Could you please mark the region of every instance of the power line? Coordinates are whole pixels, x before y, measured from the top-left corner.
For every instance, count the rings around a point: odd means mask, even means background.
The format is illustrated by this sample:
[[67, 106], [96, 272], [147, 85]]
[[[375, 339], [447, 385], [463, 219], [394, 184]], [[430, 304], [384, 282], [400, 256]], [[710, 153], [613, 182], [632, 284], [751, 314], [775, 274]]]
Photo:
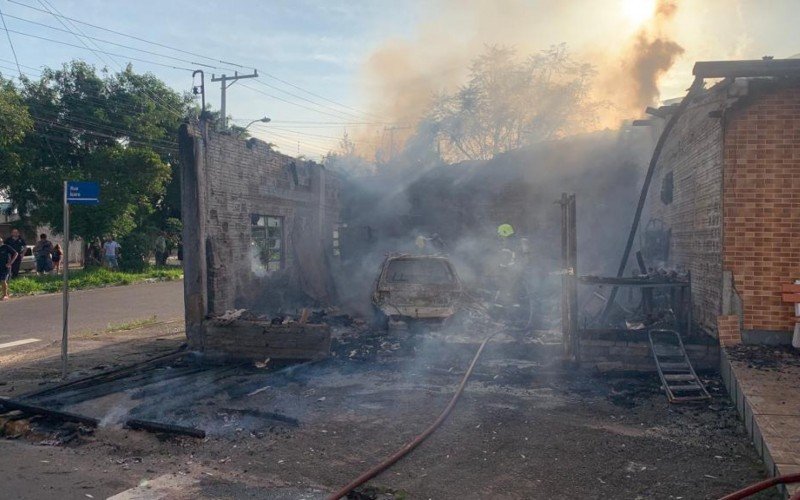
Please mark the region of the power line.
[[338, 110], [330, 106], [320, 104], [296, 94], [279, 88], [275, 86], [262, 81], [257, 81], [255, 82], [272, 89], [277, 90], [291, 96], [306, 102], [331, 110], [340, 114], [346, 116], [352, 117], [356, 119], [360, 119], [360, 117], [356, 115]]
[[[56, 8], [46, 0], [39, 0], [40, 4], [68, 30], [72, 34], [81, 42], [81, 44], [89, 48], [87, 44], [76, 34], [70, 30], [56, 14], [61, 15], [57, 8]], [[142, 89], [144, 94], [149, 96], [154, 102], [163, 106], [167, 110], [171, 112], [180, 118], [184, 117], [183, 116], [182, 112], [177, 112], [157, 99], [156, 97], [148, 93], [146, 89]], [[86, 35], [70, 21], [70, 23], [77, 32], [86, 37]], [[112, 56], [112, 61], [114, 61], [122, 73], [122, 67]], [[96, 48], [101, 49], [96, 43], [91, 42]], [[48, 4], [55, 12], [50, 11], [47, 7]], [[93, 49], [92, 52], [103, 60]]]
[[[369, 122], [355, 122], [351, 121], [347, 122], [335, 122], [315, 121], [293, 120], [272, 120], [271, 123], [300, 124], [325, 125], [390, 125], [394, 123], [388, 122], [377, 121]], [[240, 121], [247, 122], [259, 119], [257, 118], [234, 118], [233, 121]]]
[[[133, 35], [128, 34], [104, 27], [93, 24], [70, 17], [58, 14], [63, 18], [73, 22], [111, 33], [161, 47], [197, 57], [213, 60], [220, 63], [241, 68], [247, 67], [234, 63], [215, 59], [205, 55], [196, 53], [149, 40]], [[14, 0], [8, 0], [9, 2], [17, 4], [26, 8], [45, 13], [52, 14], [42, 9]]]
[[[125, 58], [136, 61], [160, 66], [183, 71], [194, 71], [193, 69], [181, 67], [133, 57], [121, 54], [118, 54], [101, 50], [97, 52], [100, 52], [107, 55]], [[4, 28], [2, 29], [8, 33], [12, 33], [63, 45], [83, 49], [92, 50], [82, 46], [41, 36]]]
[[[70, 21], [117, 35], [164, 48], [196, 57], [200, 57], [206, 59], [219, 63], [240, 68], [247, 68], [247, 66], [223, 60], [154, 41], [94, 24], [70, 17], [64, 15], [59, 12], [59, 16]], [[377, 116], [370, 113], [365, 112], [315, 93], [291, 82], [280, 78], [270, 73], [254, 68], [261, 72], [263, 75], [308, 94], [345, 109], [347, 109], [363, 115], [372, 116]], [[15, 0], [8, 0], [11, 2], [36, 11], [52, 14], [53, 13]]]
[[[156, 56], [205, 67], [209, 68], [222, 70], [227, 68], [219, 67], [168, 55], [115, 42], [83, 34], [84, 37], [90, 40], [96, 41]], [[17, 16], [6, 14], [6, 17], [19, 20], [31, 24], [47, 28], [56, 31], [73, 34], [71, 31], [28, 19]], [[58, 21], [62, 22], [58, 16], [55, 16]]]
[[239, 85], [250, 90], [282, 102], [315, 112], [336, 118], [340, 118], [340, 116], [316, 109], [310, 107], [305, 105], [288, 100], [249, 86], [245, 84], [241, 84]]
[[[61, 29], [47, 25], [42, 23], [34, 22], [34, 24], [41, 25], [57, 31], [69, 33], [76, 37], [82, 46], [29, 33], [6, 29], [6, 33], [16, 33], [51, 42], [88, 50], [95, 54], [105, 65], [109, 63], [99, 54], [104, 54], [111, 56], [121, 57], [146, 63], [154, 64], [174, 69], [193, 71], [193, 69], [178, 67], [167, 64], [110, 52], [98, 48], [97, 50], [90, 47], [76, 34], [67, 29]], [[248, 86], [245, 87], [277, 100], [290, 104], [304, 108], [313, 112], [320, 113], [336, 118], [340, 118], [344, 116], [359, 118], [354, 115], [343, 115], [342, 112], [328, 106], [325, 107], [339, 113], [338, 115], [329, 113], [260, 91]], [[261, 84], [310, 103], [316, 106], [324, 106], [298, 95], [265, 83], [256, 81]], [[151, 54], [194, 64], [198, 63], [155, 53], [149, 51], [143, 51]], [[122, 47], [134, 50], [141, 50], [128, 46], [112, 42], [108, 42]], [[83, 35], [90, 40], [94, 40], [94, 38]], [[212, 66], [205, 65], [217, 69], [225, 69]], [[54, 12], [52, 16], [58, 17]], [[167, 107], [162, 102], [161, 105]], [[107, 41], [100, 40], [102, 43]]]
[[20, 76], [22, 76], [22, 71], [18, 59], [10, 34], [7, 29], [5, 20], [5, 16], [3, 14], [2, 10], [0, 10], [0, 19], [2, 19], [2, 23], [5, 30], [6, 28], [6, 33], [9, 44]]

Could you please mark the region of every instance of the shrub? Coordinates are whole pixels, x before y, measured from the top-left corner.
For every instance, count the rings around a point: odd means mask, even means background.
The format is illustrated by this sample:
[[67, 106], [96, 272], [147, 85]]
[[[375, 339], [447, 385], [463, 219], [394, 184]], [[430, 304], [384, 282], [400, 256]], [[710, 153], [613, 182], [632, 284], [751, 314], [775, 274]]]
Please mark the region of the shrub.
[[127, 271], [142, 271], [147, 267], [147, 263], [152, 245], [150, 237], [143, 233], [133, 232], [124, 237], [120, 243], [121, 246], [120, 269]]

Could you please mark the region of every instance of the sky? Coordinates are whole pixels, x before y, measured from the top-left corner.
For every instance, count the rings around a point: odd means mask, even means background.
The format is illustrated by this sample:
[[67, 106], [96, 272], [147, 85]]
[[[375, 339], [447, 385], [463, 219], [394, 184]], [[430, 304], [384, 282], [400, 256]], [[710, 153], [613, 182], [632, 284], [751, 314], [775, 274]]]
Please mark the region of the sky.
[[[225, 2], [200, 0], [0, 0], [0, 6], [22, 71], [34, 78], [42, 66], [55, 67], [77, 58], [116, 71], [134, 57], [146, 61], [132, 61], [135, 70], [152, 72], [177, 91], [189, 91], [193, 85], [191, 68], [205, 70], [207, 101], [215, 110], [219, 107], [219, 83], [210, 82], [212, 74], [259, 71], [260, 78], [239, 81], [228, 89], [228, 112], [241, 126], [266, 115], [272, 122], [250, 126], [254, 136], [276, 143], [282, 152], [317, 159], [335, 147], [343, 133], [368, 127], [372, 135], [358, 140], [380, 142], [397, 118], [385, 105], [392, 97], [387, 78], [402, 78], [394, 73], [376, 74], [371, 64], [386, 47], [403, 47], [409, 57], [408, 72], [427, 73], [445, 91], [464, 81], [469, 58], [484, 44], [508, 44], [527, 54], [564, 42], [577, 57], [604, 69], [620, 65], [621, 48], [651, 16], [655, 0], [414, 0], [398, 1], [376, 0], [230, 0]], [[671, 24], [660, 29], [685, 50], [658, 83], [663, 99], [681, 96], [691, 82], [691, 68], [695, 60], [749, 59], [770, 55], [779, 58], [800, 54], [800, 37], [795, 25], [800, 16], [800, 0], [681, 0]], [[7, 77], [17, 76], [13, 54], [3, 31], [0, 35], [0, 72]], [[155, 45], [75, 22], [65, 26], [44, 9], [60, 12], [64, 16], [160, 44]], [[99, 39], [92, 42], [115, 57], [90, 51], [68, 30]], [[64, 44], [35, 38], [30, 35], [58, 40]], [[157, 54], [140, 53], [130, 48], [143, 49]]]

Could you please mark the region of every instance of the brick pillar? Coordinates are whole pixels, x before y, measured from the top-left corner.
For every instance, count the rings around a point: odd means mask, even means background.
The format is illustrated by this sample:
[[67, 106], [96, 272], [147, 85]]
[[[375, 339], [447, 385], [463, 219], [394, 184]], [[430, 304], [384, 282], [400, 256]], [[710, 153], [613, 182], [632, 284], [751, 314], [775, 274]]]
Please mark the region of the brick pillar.
[[717, 317], [718, 330], [720, 345], [724, 347], [740, 344], [742, 340], [741, 338], [740, 319], [739, 315], [724, 315]]

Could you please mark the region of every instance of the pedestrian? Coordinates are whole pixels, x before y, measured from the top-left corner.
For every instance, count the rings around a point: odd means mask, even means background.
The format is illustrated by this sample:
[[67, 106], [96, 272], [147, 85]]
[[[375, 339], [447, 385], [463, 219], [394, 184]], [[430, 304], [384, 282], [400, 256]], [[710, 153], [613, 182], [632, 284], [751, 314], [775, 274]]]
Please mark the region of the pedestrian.
[[118, 269], [118, 256], [121, 246], [114, 240], [113, 236], [109, 236], [106, 242], [103, 246], [105, 263], [108, 268], [113, 269]]
[[165, 234], [162, 230], [154, 241], [154, 246], [156, 265], [161, 266], [166, 265], [167, 256], [166, 245], [166, 241]]
[[103, 250], [103, 246], [99, 237], [95, 237], [90, 246], [90, 260], [93, 265], [102, 266], [103, 262], [102, 254]]
[[33, 251], [36, 261], [36, 269], [37, 273], [42, 274], [51, 272], [53, 268], [52, 253], [53, 249], [53, 245], [47, 238], [46, 234], [42, 233], [38, 242], [34, 247]]
[[62, 259], [63, 253], [60, 244], [56, 244], [53, 250], [52, 255], [52, 259], [54, 266], [54, 268], [57, 275], [60, 271], [60, 263]]
[[9, 299], [8, 280], [13, 266], [13, 262], [17, 260], [19, 253], [15, 251], [13, 247], [7, 244], [4, 244], [2, 238], [0, 238], [0, 282], [2, 285], [2, 300], [4, 301]]
[[11, 278], [15, 278], [18, 277], [20, 270], [20, 266], [22, 262], [22, 258], [25, 252], [26, 246], [25, 240], [20, 236], [20, 232], [17, 228], [12, 229], [10, 237], [5, 240], [5, 243], [12, 248], [19, 254], [18, 258], [13, 261], [11, 273]]

